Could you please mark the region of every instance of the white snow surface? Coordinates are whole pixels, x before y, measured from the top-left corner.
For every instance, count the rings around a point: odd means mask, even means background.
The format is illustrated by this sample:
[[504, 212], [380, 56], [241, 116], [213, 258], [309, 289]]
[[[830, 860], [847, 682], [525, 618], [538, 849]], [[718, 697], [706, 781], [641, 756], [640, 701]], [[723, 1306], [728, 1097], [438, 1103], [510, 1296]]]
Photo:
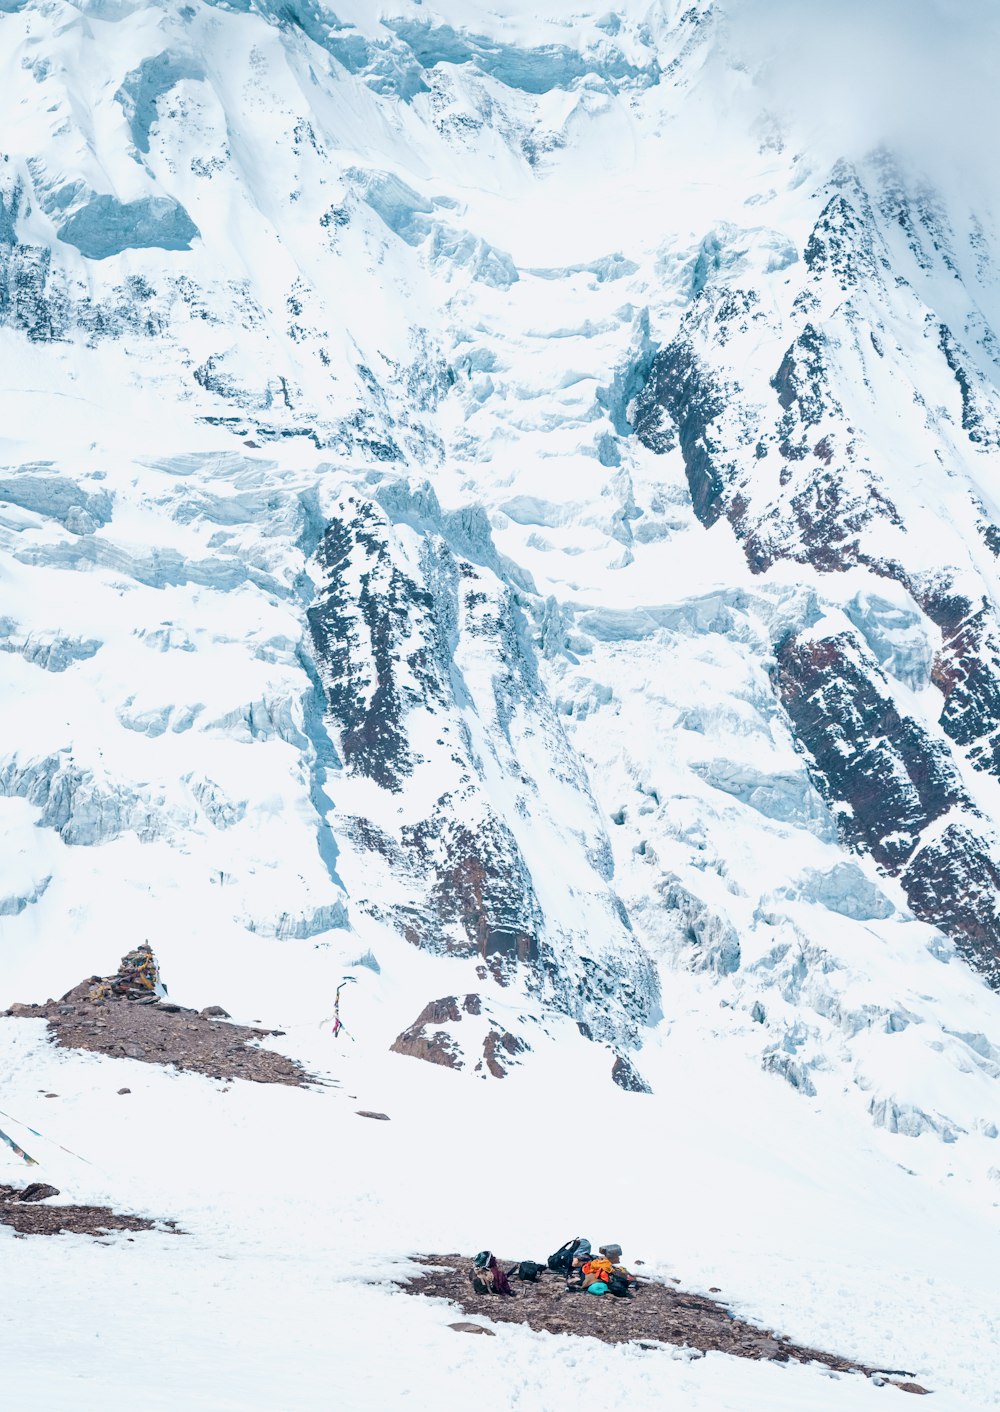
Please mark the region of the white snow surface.
[[[767, 307], [712, 354], [748, 404], [764, 407], [807, 281], [802, 256], [838, 156], [766, 104], [717, 7], [636, 0], [607, 13], [569, 5], [409, 3], [278, 6], [0, 0], [0, 253], [23, 273], [45, 251], [47, 296], [0, 297], [0, 1005], [58, 995], [148, 937], [173, 1000], [285, 1030], [276, 1045], [328, 1082], [308, 1090], [229, 1083], [51, 1046], [39, 1021], [0, 1020], [0, 1126], [40, 1162], [31, 1172], [0, 1146], [0, 1182], [50, 1180], [67, 1200], [176, 1219], [185, 1233], [20, 1239], [0, 1225], [0, 1367], [5, 1407], [256, 1412], [478, 1407], [555, 1412], [597, 1392], [640, 1410], [839, 1412], [895, 1404], [901, 1393], [820, 1369], [576, 1340], [501, 1323], [493, 1340], [453, 1333], [454, 1308], [404, 1296], [388, 1282], [420, 1252], [482, 1249], [541, 1260], [577, 1230], [701, 1291], [718, 1284], [737, 1313], [818, 1348], [913, 1373], [943, 1410], [998, 1407], [996, 1274], [1000, 1261], [1000, 1001], [869, 860], [843, 849], [767, 676], [782, 631], [858, 624], [904, 708], [943, 741], [927, 623], [900, 584], [860, 566], [836, 575], [786, 561], [754, 576], [725, 519], [706, 530], [695, 518], [679, 449], [657, 457], [628, 433], [629, 371], [676, 332], [704, 283], [766, 290]], [[919, 572], [947, 565], [995, 603], [1000, 581], [975, 524], [998, 519], [997, 227], [990, 206], [948, 193], [949, 236], [921, 261], [886, 216], [863, 315], [825, 306], [843, 412], [907, 526], [875, 522], [870, 542]], [[505, 710], [500, 649], [465, 618], [456, 629], [454, 703], [407, 717], [420, 767], [398, 795], [348, 771], [316, 715], [306, 611], [319, 587], [315, 545], [346, 497], [374, 507], [393, 560], [423, 583], [452, 560], [473, 565], [490, 603], [514, 604], [537, 684]], [[516, 838], [560, 979], [540, 989], [523, 970], [505, 987], [466, 958], [414, 948], [388, 916], [411, 884], [356, 841], [359, 817], [395, 838], [468, 768], [468, 821], [488, 805]], [[474, 991], [531, 1048], [501, 1082], [388, 1052], [430, 999]], [[611, 997], [591, 1043], [569, 996], [591, 957], [623, 977], [639, 973], [650, 966], [641, 1006]], [[943, 320], [963, 340], [982, 436], [974, 445], [936, 331]], [[1000, 818], [996, 779], [961, 763], [963, 783], [987, 820]], [[653, 1093], [624, 1093], [609, 1082], [613, 1047], [629, 1055]], [[734, 401], [733, 455], [752, 457], [754, 435]], [[343, 1038], [324, 1024], [344, 975]]]

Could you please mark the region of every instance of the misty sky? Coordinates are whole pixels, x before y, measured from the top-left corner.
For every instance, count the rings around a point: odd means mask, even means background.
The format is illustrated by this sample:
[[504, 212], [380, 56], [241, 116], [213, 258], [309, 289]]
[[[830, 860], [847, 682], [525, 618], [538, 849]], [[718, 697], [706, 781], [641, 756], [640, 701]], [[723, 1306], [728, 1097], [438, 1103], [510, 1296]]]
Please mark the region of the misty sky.
[[952, 175], [997, 193], [1000, 189], [1000, 164], [995, 153], [1000, 112], [1000, 0], [730, 0], [732, 42], [738, 54], [747, 59], [771, 102], [810, 137], [822, 132], [850, 156], [883, 142], [902, 150], [940, 180]]

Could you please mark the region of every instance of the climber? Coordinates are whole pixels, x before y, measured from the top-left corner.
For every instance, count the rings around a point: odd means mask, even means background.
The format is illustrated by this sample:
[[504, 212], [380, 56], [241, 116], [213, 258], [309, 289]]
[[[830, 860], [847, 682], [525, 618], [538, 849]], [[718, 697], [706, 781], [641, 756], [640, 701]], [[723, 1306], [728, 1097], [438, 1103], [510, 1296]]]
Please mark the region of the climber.
[[484, 1250], [475, 1257], [473, 1266], [469, 1272], [470, 1281], [476, 1293], [493, 1293], [504, 1296], [517, 1297], [510, 1284], [508, 1274], [503, 1271], [492, 1251]]
[[592, 1252], [591, 1243], [586, 1238], [578, 1238], [572, 1253], [572, 1258], [568, 1274], [567, 1288], [578, 1289], [583, 1287], [583, 1268], [592, 1258]]

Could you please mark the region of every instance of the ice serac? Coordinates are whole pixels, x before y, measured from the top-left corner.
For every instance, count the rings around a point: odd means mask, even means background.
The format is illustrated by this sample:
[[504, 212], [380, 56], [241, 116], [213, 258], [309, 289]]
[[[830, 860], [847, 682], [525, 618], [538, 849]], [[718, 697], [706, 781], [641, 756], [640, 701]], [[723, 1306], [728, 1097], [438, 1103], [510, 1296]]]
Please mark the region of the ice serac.
[[343, 870], [358, 907], [390, 923], [410, 943], [432, 951], [474, 958], [503, 985], [516, 979], [572, 1016], [589, 1019], [598, 1037], [635, 1043], [639, 1028], [655, 1010], [657, 988], [649, 962], [634, 939], [625, 909], [610, 885], [610, 849], [585, 777], [542, 687], [514, 593], [485, 562], [473, 562], [450, 545], [443, 523], [422, 529], [397, 523], [373, 500], [352, 493], [341, 500], [313, 558], [317, 595], [308, 612], [314, 655], [326, 698], [328, 722], [348, 774], [339, 787], [337, 829], [345, 835]]
[[109, 195], [95, 195], [59, 225], [59, 238], [78, 249], [88, 259], [103, 260], [131, 249], [160, 249], [166, 251], [187, 251], [199, 232], [185, 210], [173, 199], [163, 196], [153, 196], [123, 203]]

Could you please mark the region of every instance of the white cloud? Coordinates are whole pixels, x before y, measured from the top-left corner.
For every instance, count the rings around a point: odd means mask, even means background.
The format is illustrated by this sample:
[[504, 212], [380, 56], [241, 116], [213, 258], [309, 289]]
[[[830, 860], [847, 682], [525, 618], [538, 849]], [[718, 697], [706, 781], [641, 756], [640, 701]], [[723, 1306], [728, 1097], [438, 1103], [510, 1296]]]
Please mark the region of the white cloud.
[[947, 181], [951, 175], [993, 194], [1000, 189], [1000, 165], [996, 153], [1000, 123], [1000, 83], [996, 80], [1000, 52], [1000, 5], [994, 0], [730, 0], [730, 37], [735, 53], [746, 61], [775, 109], [786, 115], [807, 140], [828, 142], [852, 157], [884, 142], [920, 164], [934, 179]]

